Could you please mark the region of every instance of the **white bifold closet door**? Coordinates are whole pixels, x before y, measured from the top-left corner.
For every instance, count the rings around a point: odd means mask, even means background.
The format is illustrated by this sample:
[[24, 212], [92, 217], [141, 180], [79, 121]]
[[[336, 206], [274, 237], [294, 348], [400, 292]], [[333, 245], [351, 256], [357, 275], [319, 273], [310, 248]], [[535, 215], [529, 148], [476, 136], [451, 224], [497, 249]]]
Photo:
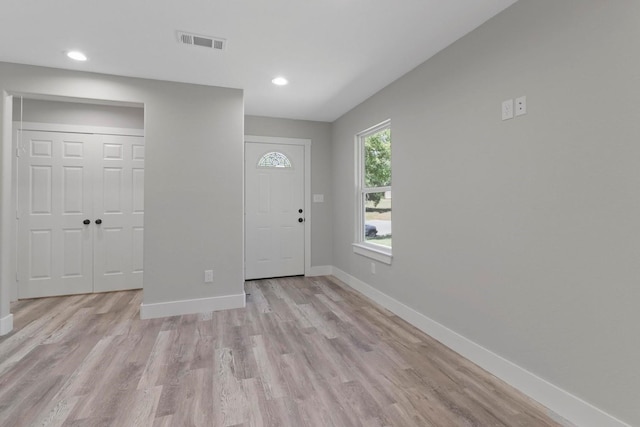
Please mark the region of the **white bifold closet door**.
[[18, 136], [18, 286], [20, 298], [28, 298], [142, 288], [142, 268], [144, 165], [144, 139], [140, 137], [35, 131], [23, 131]]

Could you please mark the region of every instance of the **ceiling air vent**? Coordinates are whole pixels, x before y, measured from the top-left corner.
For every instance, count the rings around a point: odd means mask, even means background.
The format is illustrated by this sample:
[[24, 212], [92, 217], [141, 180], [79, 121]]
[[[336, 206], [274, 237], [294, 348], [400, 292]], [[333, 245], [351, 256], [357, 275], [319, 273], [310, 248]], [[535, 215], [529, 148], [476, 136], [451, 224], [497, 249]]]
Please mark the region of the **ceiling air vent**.
[[208, 36], [199, 35], [178, 31], [177, 34], [179, 43], [211, 49], [218, 50], [222, 51], [226, 49], [226, 41], [225, 39]]

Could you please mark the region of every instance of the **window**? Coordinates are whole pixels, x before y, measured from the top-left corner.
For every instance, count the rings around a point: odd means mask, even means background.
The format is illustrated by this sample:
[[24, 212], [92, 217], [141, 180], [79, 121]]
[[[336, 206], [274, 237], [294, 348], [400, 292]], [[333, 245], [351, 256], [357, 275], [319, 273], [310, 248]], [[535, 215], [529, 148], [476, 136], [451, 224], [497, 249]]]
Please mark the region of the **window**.
[[273, 168], [290, 168], [293, 166], [287, 156], [282, 153], [278, 152], [269, 152], [261, 157], [258, 163], [258, 167]]
[[386, 121], [356, 135], [357, 157], [356, 177], [357, 187], [356, 220], [357, 228], [354, 248], [355, 252], [387, 263], [391, 262], [392, 237], [391, 216], [392, 211], [391, 162], [391, 135], [390, 122]]

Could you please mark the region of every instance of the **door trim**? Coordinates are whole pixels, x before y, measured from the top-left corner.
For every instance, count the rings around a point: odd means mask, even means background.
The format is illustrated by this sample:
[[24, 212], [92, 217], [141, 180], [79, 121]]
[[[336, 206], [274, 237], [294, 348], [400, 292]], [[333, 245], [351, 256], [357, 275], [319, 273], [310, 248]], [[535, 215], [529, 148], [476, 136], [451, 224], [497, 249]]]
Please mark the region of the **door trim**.
[[13, 130], [17, 129], [33, 131], [59, 132], [66, 133], [96, 134], [105, 135], [136, 136], [144, 137], [144, 129], [139, 129], [117, 128], [83, 125], [56, 124], [50, 123], [26, 122], [13, 121]]
[[[304, 147], [304, 159], [305, 163], [304, 184], [305, 225], [304, 229], [305, 243], [304, 266], [305, 276], [310, 275], [311, 271], [311, 200], [311, 140], [307, 139], [248, 135], [244, 135], [244, 143], [252, 143], [278, 144], [287, 145], [296, 145]], [[246, 251], [244, 244], [246, 232], [246, 225], [243, 221], [243, 252]], [[246, 171], [243, 171], [243, 209], [244, 207], [245, 187], [244, 183]], [[243, 275], [245, 269], [243, 264]], [[244, 154], [244, 146], [243, 148], [243, 156]]]
[[14, 183], [12, 125], [13, 96], [2, 90], [2, 102], [1, 106], [2, 118], [2, 144], [0, 148], [2, 152], [0, 168], [2, 172], [0, 179], [0, 295], [0, 335], [8, 334], [13, 328], [13, 317], [10, 311], [11, 292], [16, 281], [16, 271], [15, 266], [12, 262], [15, 256], [15, 246], [17, 237], [14, 229], [15, 208], [13, 187]]

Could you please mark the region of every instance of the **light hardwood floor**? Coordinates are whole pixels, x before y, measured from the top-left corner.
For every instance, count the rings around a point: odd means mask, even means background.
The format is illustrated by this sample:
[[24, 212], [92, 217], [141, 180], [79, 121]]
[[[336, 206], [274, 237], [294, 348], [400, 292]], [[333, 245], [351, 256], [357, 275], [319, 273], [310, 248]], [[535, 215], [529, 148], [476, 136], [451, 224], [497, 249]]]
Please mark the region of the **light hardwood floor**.
[[313, 278], [292, 278], [246, 282], [248, 308], [143, 321], [139, 319], [140, 291], [61, 297], [20, 301], [12, 305], [16, 331], [0, 339], [0, 426], [323, 426], [558, 426], [546, 409], [357, 293], [337, 285], [335, 277]]

